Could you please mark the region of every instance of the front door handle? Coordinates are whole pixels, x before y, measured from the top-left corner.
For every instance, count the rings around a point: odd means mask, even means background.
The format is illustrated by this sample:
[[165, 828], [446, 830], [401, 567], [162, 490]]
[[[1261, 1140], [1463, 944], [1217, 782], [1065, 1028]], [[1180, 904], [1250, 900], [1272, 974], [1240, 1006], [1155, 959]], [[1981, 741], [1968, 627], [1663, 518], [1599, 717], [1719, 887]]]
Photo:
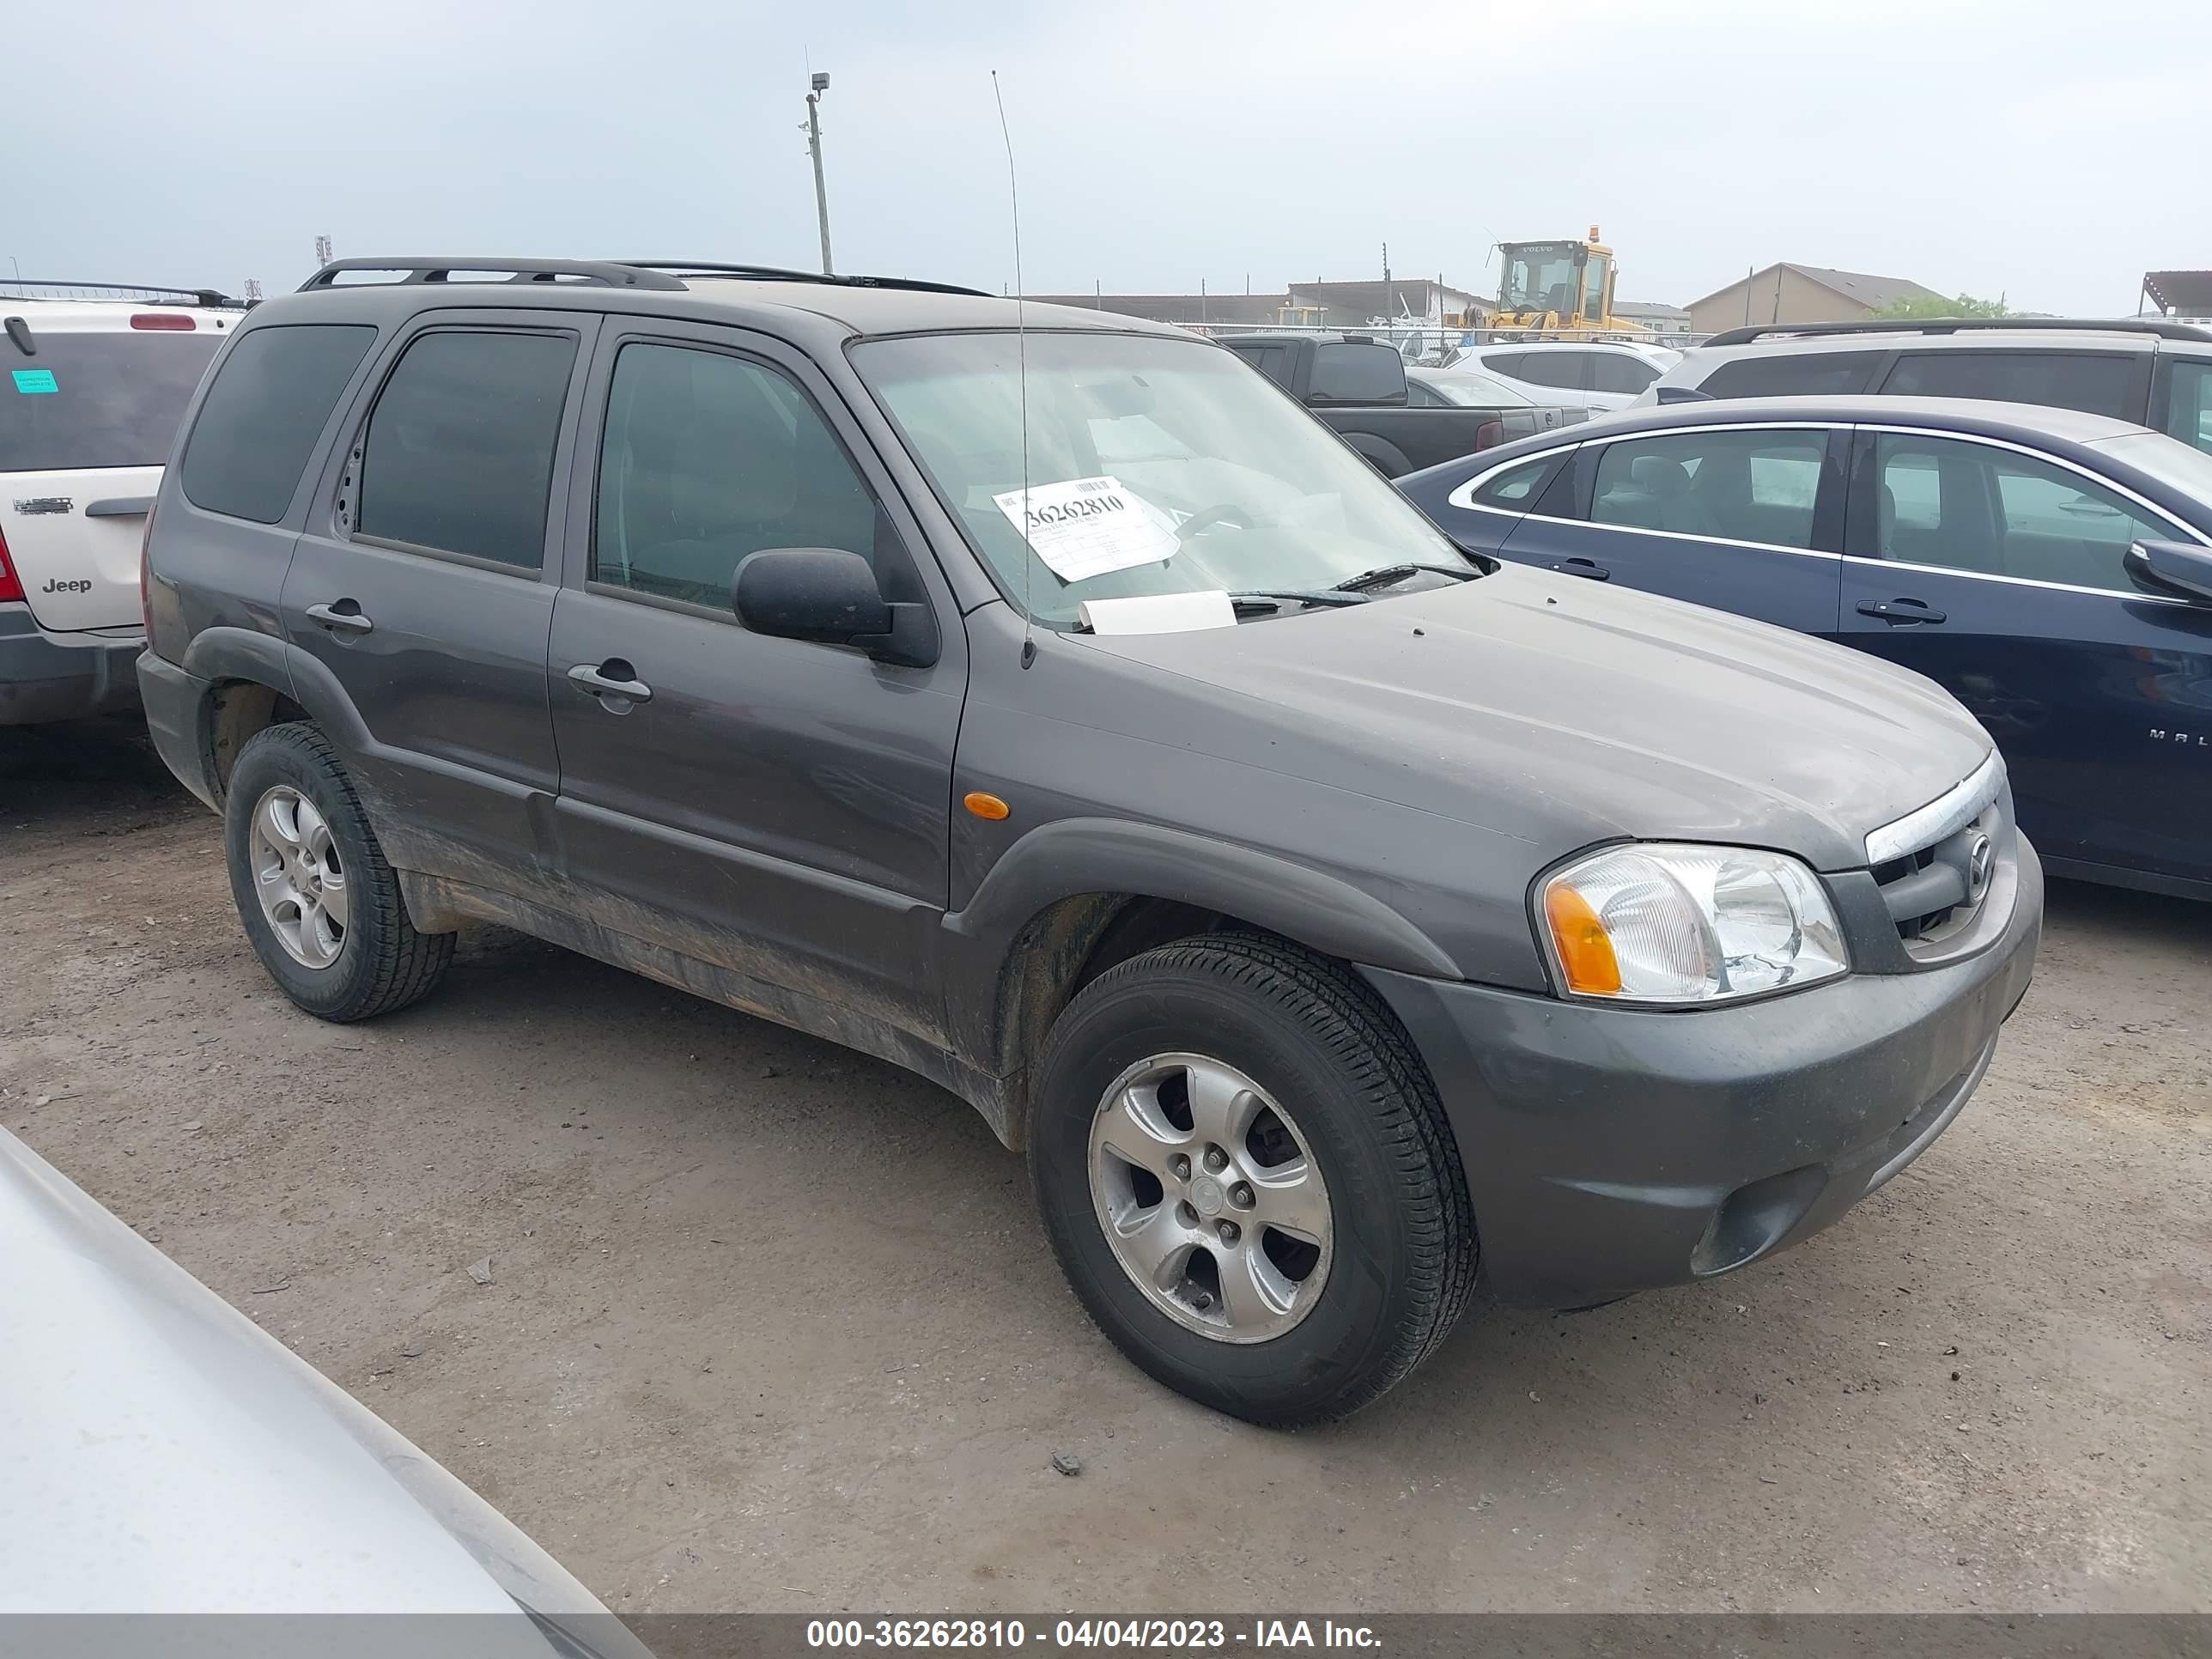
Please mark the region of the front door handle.
[[1609, 580], [1611, 574], [1609, 568], [1587, 558], [1571, 557], [1552, 564], [1551, 568], [1556, 572], [1601, 581]]
[[606, 700], [617, 697], [633, 704], [650, 702], [653, 695], [651, 687], [635, 678], [634, 668], [626, 660], [614, 657], [597, 665], [578, 664], [568, 670], [568, 678], [584, 693], [599, 697], [605, 707], [613, 707]]
[[364, 634], [373, 630], [373, 621], [362, 613], [357, 602], [350, 599], [342, 599], [331, 604], [316, 604], [307, 606], [305, 615], [329, 631]]
[[1858, 602], [1856, 608], [1859, 614], [1881, 619], [1893, 625], [1909, 623], [1941, 623], [1946, 621], [1946, 612], [1928, 607], [1923, 601], [1903, 598], [1889, 602], [1863, 600]]

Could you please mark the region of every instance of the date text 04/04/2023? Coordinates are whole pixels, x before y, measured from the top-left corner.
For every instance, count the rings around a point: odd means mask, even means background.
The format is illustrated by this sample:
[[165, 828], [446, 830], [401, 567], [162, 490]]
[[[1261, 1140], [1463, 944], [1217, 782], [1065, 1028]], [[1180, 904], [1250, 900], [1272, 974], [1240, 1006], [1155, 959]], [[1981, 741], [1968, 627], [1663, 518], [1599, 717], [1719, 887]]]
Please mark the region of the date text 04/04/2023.
[[983, 1619], [941, 1618], [927, 1620], [810, 1620], [806, 1627], [806, 1645], [815, 1649], [1020, 1649], [1031, 1644], [1061, 1650], [1183, 1651], [1218, 1650], [1289, 1650], [1301, 1649], [1377, 1649], [1382, 1644], [1371, 1627], [1322, 1619], [1257, 1619], [1236, 1624], [1213, 1619], [1103, 1618], [1061, 1619], [1049, 1624], [1002, 1618]]

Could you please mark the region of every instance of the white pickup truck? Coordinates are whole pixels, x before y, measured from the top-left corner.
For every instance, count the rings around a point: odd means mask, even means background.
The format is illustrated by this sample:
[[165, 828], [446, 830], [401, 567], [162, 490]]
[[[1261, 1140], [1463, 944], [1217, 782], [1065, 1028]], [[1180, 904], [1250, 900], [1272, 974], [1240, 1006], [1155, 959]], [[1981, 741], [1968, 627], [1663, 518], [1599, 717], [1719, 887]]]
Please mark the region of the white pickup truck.
[[138, 692], [133, 665], [144, 641], [137, 570], [143, 532], [181, 414], [217, 348], [242, 315], [242, 305], [209, 291], [76, 288], [83, 297], [29, 297], [0, 289], [0, 726], [49, 721], [136, 706]]

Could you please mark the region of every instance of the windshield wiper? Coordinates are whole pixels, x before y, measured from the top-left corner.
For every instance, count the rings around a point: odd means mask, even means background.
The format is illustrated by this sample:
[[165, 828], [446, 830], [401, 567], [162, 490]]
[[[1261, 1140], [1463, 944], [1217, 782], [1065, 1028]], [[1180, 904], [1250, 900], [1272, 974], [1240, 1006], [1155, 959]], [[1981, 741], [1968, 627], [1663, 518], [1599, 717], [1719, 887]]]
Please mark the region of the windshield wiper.
[[1335, 607], [1369, 602], [1369, 595], [1352, 590], [1334, 588], [1326, 590], [1249, 590], [1232, 592], [1229, 596], [1233, 608], [1239, 611], [1264, 609], [1279, 611], [1287, 604]]
[[1461, 580], [1473, 580], [1485, 574], [1481, 569], [1474, 568], [1452, 567], [1425, 562], [1402, 562], [1374, 568], [1349, 578], [1334, 585], [1334, 591], [1361, 592], [1370, 588], [1389, 586], [1418, 574], [1428, 573], [1448, 576]]

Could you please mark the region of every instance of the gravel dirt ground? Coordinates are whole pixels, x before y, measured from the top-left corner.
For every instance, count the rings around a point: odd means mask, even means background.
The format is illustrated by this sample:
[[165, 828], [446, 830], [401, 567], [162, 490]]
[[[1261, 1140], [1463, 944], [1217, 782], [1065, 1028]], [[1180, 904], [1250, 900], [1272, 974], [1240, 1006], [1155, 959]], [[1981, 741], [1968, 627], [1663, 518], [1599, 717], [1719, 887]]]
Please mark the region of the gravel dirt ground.
[[1024, 1172], [966, 1106], [908, 1074], [515, 935], [475, 934], [440, 995], [385, 1022], [341, 1029], [292, 1011], [258, 969], [232, 912], [215, 820], [180, 792], [129, 726], [0, 732], [0, 1122], [490, 1498], [618, 1610], [933, 1611], [2212, 1609], [2212, 907], [2058, 884], [2039, 975], [1976, 1102], [1917, 1167], [1821, 1237], [1737, 1277], [1565, 1317], [1478, 1307], [1447, 1348], [1379, 1406], [1341, 1425], [1286, 1436], [1229, 1422], [1164, 1392], [1121, 1361], [1067, 1295], [1030, 1209]]

